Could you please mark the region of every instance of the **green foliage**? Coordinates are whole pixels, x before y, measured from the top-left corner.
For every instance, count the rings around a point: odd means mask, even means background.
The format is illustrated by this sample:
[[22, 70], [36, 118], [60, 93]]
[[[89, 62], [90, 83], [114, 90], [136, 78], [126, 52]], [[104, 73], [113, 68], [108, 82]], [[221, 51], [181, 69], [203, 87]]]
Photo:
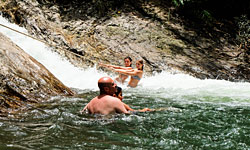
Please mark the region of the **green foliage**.
[[209, 24], [212, 20], [213, 22], [213, 17], [209, 11], [207, 10], [202, 10], [200, 14], [202, 20], [207, 24]]
[[173, 4], [178, 7], [179, 6], [184, 5], [184, 2], [191, 1], [189, 0], [172, 0]]
[[240, 1], [236, 0], [232, 0], [225, 2], [226, 1], [208, 0], [172, 0], [173, 5], [174, 5], [183, 16], [193, 19], [198, 20], [196, 19], [201, 20], [205, 22], [206, 23], [208, 23], [214, 20], [214, 18], [219, 18], [232, 19], [236, 16], [239, 16], [243, 14], [249, 14], [250, 10], [250, 1], [248, 0], [244, 0]]
[[211, 13], [208, 12], [210, 11], [204, 10], [202, 12], [202, 18], [209, 19], [210, 20], [212, 18]]
[[173, 3], [175, 7], [181, 9], [179, 10], [184, 10], [184, 14], [193, 15], [188, 17], [195, 18], [197, 18], [204, 21], [206, 23], [208, 23], [213, 20], [212, 14], [211, 14], [209, 10], [201, 6], [208, 1], [206, 0], [202, 0], [204, 1], [198, 0], [172, 0]]

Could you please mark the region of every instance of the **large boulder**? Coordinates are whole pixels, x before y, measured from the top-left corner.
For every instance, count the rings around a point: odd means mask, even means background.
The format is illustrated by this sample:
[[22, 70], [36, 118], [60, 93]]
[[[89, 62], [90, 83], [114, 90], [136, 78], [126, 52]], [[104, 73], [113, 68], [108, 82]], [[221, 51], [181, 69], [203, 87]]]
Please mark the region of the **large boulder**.
[[52, 96], [59, 95], [73, 95], [74, 93], [60, 81], [48, 70], [41, 64], [29, 55], [14, 43], [8, 38], [1, 33], [0, 34], [0, 112], [4, 112], [9, 108], [18, 108], [28, 103], [36, 103], [47, 99]]
[[68, 0], [6, 0], [0, 2], [0, 14], [17, 24], [26, 28], [29, 34], [51, 45], [56, 52], [69, 59], [70, 62], [76, 66], [85, 68], [96, 65], [98, 62], [109, 63], [116, 65], [123, 65], [123, 58], [127, 56], [131, 56], [133, 60], [133, 68], [136, 60], [140, 59], [144, 60], [144, 69], [145, 75], [150, 75], [156, 72], [167, 71], [176, 71], [189, 74], [202, 79], [222, 79], [234, 81], [250, 81], [250, 52], [248, 46], [238, 47], [235, 36], [237, 30], [237, 26], [233, 20], [214, 20], [209, 26], [197, 20], [194, 22], [183, 16], [179, 16], [174, 7], [172, 7], [171, 1], [161, 0], [139, 0], [135, 1], [127, 0]]

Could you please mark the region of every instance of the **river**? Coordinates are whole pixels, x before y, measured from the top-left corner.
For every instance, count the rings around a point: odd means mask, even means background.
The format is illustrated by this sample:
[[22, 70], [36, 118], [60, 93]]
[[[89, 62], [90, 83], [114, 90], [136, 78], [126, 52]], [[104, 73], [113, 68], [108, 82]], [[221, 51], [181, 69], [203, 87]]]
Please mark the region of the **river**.
[[[207, 149], [220, 150], [250, 150], [250, 83], [244, 82], [231, 82], [223, 80], [214, 80], [210, 79], [202, 80], [184, 74], [172, 73], [167, 71], [150, 77], [144, 76], [137, 88], [127, 88], [126, 85], [121, 85], [123, 88], [124, 102], [135, 109], [141, 109], [146, 107], [158, 110], [153, 112], [137, 113], [129, 115], [120, 114], [107, 116], [80, 114], [79, 111], [94, 97], [98, 94], [97, 80], [103, 76], [108, 76], [105, 72], [97, 71], [95, 67], [87, 69], [80, 69], [73, 66], [69, 62], [52, 51], [51, 48], [46, 46], [42, 43], [7, 29], [0, 27], [0, 31], [11, 39], [24, 50], [40, 62], [56, 76], [60, 80], [66, 85], [77, 91], [77, 96], [73, 97], [54, 97], [47, 101], [37, 105], [37, 107], [30, 110], [6, 117], [0, 117], [0, 149], [13, 149], [17, 150], [42, 149], [51, 149], [55, 150], [64, 149], [70, 149], [74, 150], [83, 149], [138, 149], [201, 150]], [[25, 29], [17, 26], [0, 17], [0, 23], [25, 33], [28, 33]]]

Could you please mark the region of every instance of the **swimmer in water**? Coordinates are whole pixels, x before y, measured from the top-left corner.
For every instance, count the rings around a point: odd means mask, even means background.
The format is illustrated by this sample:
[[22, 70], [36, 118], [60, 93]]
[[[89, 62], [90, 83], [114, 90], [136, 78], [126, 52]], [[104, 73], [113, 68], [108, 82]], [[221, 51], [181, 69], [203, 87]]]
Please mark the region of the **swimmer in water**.
[[[114, 96], [117, 90], [117, 86], [114, 82], [110, 77], [103, 77], [98, 80], [98, 86], [100, 90], [100, 94], [94, 98], [85, 106], [81, 112], [81, 113], [85, 111], [86, 109], [91, 114], [101, 114], [105, 115], [117, 113], [122, 113], [129, 114], [128, 110], [125, 107], [125, 102], [124, 104], [121, 100]], [[143, 111], [147, 111], [146, 109]], [[139, 112], [143, 112], [142, 110]]]
[[[111, 68], [111, 67], [115, 69], [120, 69], [129, 70], [133, 69], [132, 66], [132, 58], [128, 56], [124, 58], [124, 63], [125, 67], [112, 65], [105, 64], [99, 63], [99, 67], [100, 66]], [[123, 74], [119, 74], [119, 76], [115, 78], [116, 81], [123, 84], [128, 77], [128, 75]]]
[[[135, 110], [130, 107], [126, 104], [124, 102], [124, 107], [125, 107], [127, 111], [135, 112], [137, 111], [141, 112], [150, 111], [152, 110], [148, 108], [146, 108], [139, 110]], [[123, 98], [122, 93], [122, 88], [118, 86], [117, 87], [116, 86], [117, 90], [115, 94], [114, 93], [114, 97], [116, 97], [120, 99], [122, 102]]]
[[113, 70], [114, 71], [119, 73], [122, 74], [126, 75], [131, 76], [129, 83], [128, 81], [128, 86], [131, 87], [136, 87], [141, 79], [143, 75], [143, 60], [140, 60], [136, 61], [136, 69], [131, 69], [133, 68], [127, 69], [121, 68], [117, 68], [117, 66], [115, 67], [112, 65], [108, 65], [106, 64], [101, 66], [103, 66]]

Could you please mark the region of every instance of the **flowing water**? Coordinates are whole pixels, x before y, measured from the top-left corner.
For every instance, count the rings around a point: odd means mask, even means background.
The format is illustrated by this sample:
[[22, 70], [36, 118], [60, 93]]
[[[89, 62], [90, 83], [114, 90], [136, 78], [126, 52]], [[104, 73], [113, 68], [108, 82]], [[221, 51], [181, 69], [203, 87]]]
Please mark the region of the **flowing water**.
[[[16, 42], [19, 46], [49, 69], [52, 73], [66, 85], [77, 91], [77, 96], [73, 97], [55, 97], [38, 105], [39, 109], [33, 108], [26, 112], [21, 112], [18, 114], [0, 118], [0, 149], [23, 150], [32, 149], [51, 149], [55, 150], [62, 149], [153, 149], [200, 150], [250, 150], [250, 83], [239, 82], [237, 83], [220, 80], [201, 80], [187, 75], [165, 72], [149, 77], [144, 77], [137, 88], [132, 89], [122, 85], [123, 89], [124, 101], [134, 109], [141, 109], [146, 107], [157, 109], [157, 111], [151, 112], [139, 113], [128, 115], [121, 114], [106, 116], [83, 114], [78, 113], [94, 96], [98, 95], [97, 79], [108, 74], [98, 71], [94, 68], [90, 68], [86, 70], [82, 70], [73, 66], [68, 62], [56, 54], [52, 52], [50, 48], [39, 42], [4, 28], [0, 26], [0, 31]], [[16, 29], [22, 32], [28, 32], [24, 29], [9, 23], [4, 19], [0, 17], [0, 23]]]

